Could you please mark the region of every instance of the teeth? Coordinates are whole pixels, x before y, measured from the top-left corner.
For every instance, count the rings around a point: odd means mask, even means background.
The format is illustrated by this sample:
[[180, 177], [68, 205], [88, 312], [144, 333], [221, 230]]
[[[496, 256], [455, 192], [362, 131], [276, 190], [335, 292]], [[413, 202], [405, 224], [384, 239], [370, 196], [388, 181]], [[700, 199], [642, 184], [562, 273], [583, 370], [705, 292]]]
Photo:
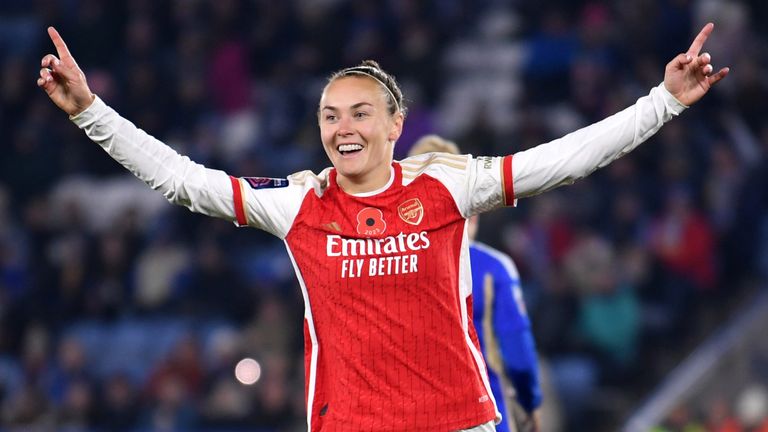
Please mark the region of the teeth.
[[347, 152], [359, 150], [362, 150], [362, 145], [356, 144], [346, 144], [338, 146], [338, 150], [341, 152]]

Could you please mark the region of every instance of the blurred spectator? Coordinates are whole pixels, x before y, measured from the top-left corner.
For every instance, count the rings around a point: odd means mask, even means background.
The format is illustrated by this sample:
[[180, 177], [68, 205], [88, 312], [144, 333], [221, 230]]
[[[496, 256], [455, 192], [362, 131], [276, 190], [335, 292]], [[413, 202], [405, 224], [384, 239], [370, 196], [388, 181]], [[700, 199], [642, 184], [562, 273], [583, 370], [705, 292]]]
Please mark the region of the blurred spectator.
[[222, 377], [214, 382], [201, 409], [201, 424], [205, 427], [213, 428], [246, 429], [252, 424], [267, 425], [254, 414], [254, 405], [251, 397], [242, 385], [235, 382], [232, 377]]
[[290, 389], [282, 379], [269, 376], [261, 384], [261, 391], [257, 402], [254, 408], [254, 413], [257, 423], [266, 427], [281, 429], [289, 426], [294, 420], [291, 401], [289, 393]]
[[239, 322], [245, 322], [249, 318], [255, 300], [229, 261], [219, 241], [212, 238], [205, 238], [195, 249], [196, 254], [180, 277], [179, 285], [180, 311], [188, 316], [235, 320]]
[[[49, 370], [44, 379], [47, 392], [55, 403], [60, 404], [68, 397], [73, 398], [73, 402], [83, 402], [79, 399], [84, 399], [82, 393], [88, 393], [90, 398], [90, 388], [84, 389], [90, 386], [91, 377], [86, 362], [86, 353], [80, 341], [73, 336], [69, 336], [60, 342], [58, 346], [57, 360]], [[72, 390], [76, 386], [83, 387], [78, 389]]]
[[3, 405], [2, 420], [3, 424], [15, 428], [33, 430], [37, 429], [42, 430], [49, 429], [56, 424], [55, 419], [51, 416], [49, 408], [49, 402], [44, 392], [35, 386], [28, 384], [17, 393], [3, 401]]
[[[182, 398], [198, 396], [202, 390], [204, 374], [199, 344], [196, 338], [190, 334], [179, 340], [167, 357], [149, 376], [147, 390], [152, 397], [159, 400], [166, 398], [168, 403], [175, 406]], [[179, 392], [185, 396], [180, 396]]]
[[156, 384], [156, 391], [155, 396], [149, 399], [148, 409], [144, 411], [144, 416], [140, 423], [141, 427], [149, 430], [166, 432], [175, 431], [191, 430], [197, 422], [197, 414], [192, 404], [191, 395], [182, 377], [172, 374], [162, 376]]
[[126, 432], [134, 430], [138, 423], [141, 406], [139, 400], [139, 396], [135, 387], [128, 376], [120, 373], [116, 373], [107, 377], [103, 385], [101, 401], [98, 407], [98, 416], [95, 422], [96, 426], [106, 431], [113, 432]]
[[95, 409], [94, 397], [91, 384], [86, 381], [81, 380], [77, 380], [70, 383], [67, 388], [63, 400], [56, 416], [56, 422], [59, 430], [71, 432], [88, 432], [94, 423]]
[[564, 264], [570, 284], [576, 288], [580, 297], [579, 314], [577, 320], [579, 332], [589, 347], [593, 348], [601, 361], [601, 370], [608, 374], [626, 371], [635, 358], [639, 328], [639, 307], [638, 300], [633, 288], [621, 277], [615, 253], [607, 241], [593, 234], [586, 234], [581, 237], [567, 255]]
[[136, 269], [137, 275], [135, 298], [134, 300], [140, 309], [146, 311], [158, 311], [164, 309], [168, 310], [176, 299], [177, 279], [185, 267], [189, 265], [190, 251], [163, 235], [155, 238], [151, 244], [139, 256]]
[[716, 262], [714, 238], [714, 233], [706, 217], [694, 208], [690, 191], [680, 188], [668, 191], [664, 212], [653, 224], [651, 230], [651, 247], [656, 255], [673, 276], [699, 290], [709, 290], [715, 288], [716, 278]]
[[736, 418], [731, 415], [729, 403], [726, 400], [719, 398], [712, 402], [709, 411], [708, 420], [706, 426], [706, 430], [713, 432], [739, 432], [743, 430], [742, 426]]
[[736, 414], [740, 422], [747, 430], [758, 431], [766, 430], [768, 427], [768, 392], [763, 384], [752, 384], [744, 389], [738, 396], [735, 404]]

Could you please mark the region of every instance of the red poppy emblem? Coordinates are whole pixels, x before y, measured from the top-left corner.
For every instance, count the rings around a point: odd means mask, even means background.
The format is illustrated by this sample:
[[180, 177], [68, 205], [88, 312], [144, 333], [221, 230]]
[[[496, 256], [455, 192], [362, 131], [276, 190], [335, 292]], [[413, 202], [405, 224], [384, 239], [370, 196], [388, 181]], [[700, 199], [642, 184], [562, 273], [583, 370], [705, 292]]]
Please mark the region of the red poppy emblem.
[[357, 215], [357, 232], [362, 235], [369, 236], [381, 235], [386, 229], [386, 223], [384, 220], [382, 211], [376, 208], [368, 207], [361, 210]]
[[406, 201], [399, 205], [398, 209], [398, 213], [402, 220], [409, 224], [414, 225], [418, 225], [421, 221], [423, 217], [424, 213], [423, 205], [418, 198], [413, 198]]

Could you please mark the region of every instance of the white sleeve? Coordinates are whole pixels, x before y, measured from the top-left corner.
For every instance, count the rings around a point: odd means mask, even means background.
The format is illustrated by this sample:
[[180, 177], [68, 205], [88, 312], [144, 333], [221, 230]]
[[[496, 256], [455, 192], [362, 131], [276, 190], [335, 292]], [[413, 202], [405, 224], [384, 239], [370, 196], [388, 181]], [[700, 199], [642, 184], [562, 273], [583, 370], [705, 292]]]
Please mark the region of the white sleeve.
[[631, 151], [658, 131], [663, 124], [679, 114], [687, 107], [675, 99], [666, 89], [663, 83], [651, 90], [650, 94], [641, 98], [632, 106], [603, 120], [548, 143], [514, 154], [512, 161], [512, 169], [515, 199], [534, 195], [565, 184], [570, 184], [600, 168]]
[[456, 155], [444, 153], [427, 153], [407, 158], [399, 163], [403, 166], [403, 177], [406, 184], [420, 175], [425, 174], [438, 180], [448, 189], [461, 214], [465, 218], [503, 206], [516, 205], [512, 187], [512, 157], [479, 157], [475, 158], [470, 155]]
[[282, 239], [286, 237], [299, 211], [307, 193], [315, 193], [320, 197], [327, 186], [328, 174], [329, 170], [324, 170], [319, 176], [309, 171], [304, 171], [291, 175], [287, 179], [257, 178], [253, 177], [231, 178], [234, 198], [236, 219], [235, 223], [239, 226], [251, 226], [265, 230]]
[[286, 224], [269, 220], [272, 215], [281, 220], [285, 219], [279, 207], [285, 200], [271, 199], [278, 189], [244, 190], [246, 180], [234, 178], [219, 170], [209, 169], [178, 153], [122, 117], [97, 97], [89, 108], [70, 119], [79, 127], [84, 130], [89, 138], [101, 146], [112, 157], [153, 189], [160, 191], [169, 202], [187, 207], [192, 211], [237, 222], [241, 219], [235, 204], [237, 197], [248, 204], [249, 225], [260, 228], [279, 236], [285, 235], [281, 228]]

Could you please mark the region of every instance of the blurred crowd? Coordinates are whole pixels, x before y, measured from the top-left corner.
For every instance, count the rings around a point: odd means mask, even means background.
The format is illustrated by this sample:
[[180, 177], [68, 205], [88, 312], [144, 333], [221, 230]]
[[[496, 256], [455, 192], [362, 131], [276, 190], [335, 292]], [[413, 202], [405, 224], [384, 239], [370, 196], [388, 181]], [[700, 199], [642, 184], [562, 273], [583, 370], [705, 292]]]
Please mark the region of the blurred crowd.
[[[762, 292], [740, 316], [698, 350], [685, 362], [690, 364], [687, 370], [701, 375], [670, 408], [665, 417], [651, 432], [689, 431], [694, 432], [768, 432], [768, 340], [764, 335], [768, 322], [768, 297]], [[681, 379], [686, 380], [685, 375], [674, 374]], [[699, 367], [706, 363], [710, 364], [706, 369]], [[677, 390], [685, 386], [678, 383]]]
[[[5, 0], [0, 3], [0, 219], [0, 424], [4, 430], [128, 431], [139, 430], [303, 430], [303, 302], [282, 242], [254, 230], [245, 230], [171, 206], [122, 169], [68, 121], [35, 86], [40, 58], [53, 50], [44, 30], [49, 24], [57, 27], [89, 79], [90, 88], [125, 117], [196, 161], [234, 175], [282, 177], [299, 170], [327, 167], [316, 124], [317, 99], [331, 71], [373, 58], [400, 80], [410, 109], [404, 133], [395, 150], [397, 159], [424, 133], [440, 133], [474, 155], [503, 155], [533, 147], [625, 108], [662, 81], [665, 63], [685, 49], [704, 22], [715, 21], [715, 32], [705, 47], [717, 68], [728, 65], [733, 72], [716, 90], [630, 155], [574, 185], [521, 201], [519, 207], [483, 215], [479, 239], [511, 254], [518, 265], [539, 349], [554, 383], [546, 397], [561, 414], [565, 430], [616, 430], [622, 418], [695, 343], [766, 279], [768, 269], [768, 128], [762, 117], [768, 111], [767, 36], [768, 3], [758, 0], [655, 0], [530, 2], [521, 0], [296, 0], [292, 1], [182, 0]], [[245, 356], [259, 361], [262, 377], [252, 386], [236, 381], [233, 366]]]
[[694, 432], [768, 432], [768, 413], [765, 408], [768, 404], [768, 394], [764, 386], [751, 386], [746, 388], [733, 401], [722, 398], [716, 398], [708, 406], [692, 406], [685, 404], [677, 405], [661, 425], [653, 428], [650, 432], [675, 432], [679, 431]]

